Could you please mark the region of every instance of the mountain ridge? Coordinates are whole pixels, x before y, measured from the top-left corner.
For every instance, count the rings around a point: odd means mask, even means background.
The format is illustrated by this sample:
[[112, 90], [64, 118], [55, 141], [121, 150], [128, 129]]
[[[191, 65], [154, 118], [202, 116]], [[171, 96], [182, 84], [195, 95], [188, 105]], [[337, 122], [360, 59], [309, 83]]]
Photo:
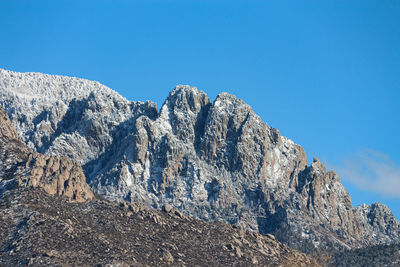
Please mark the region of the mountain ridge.
[[28, 265], [41, 266], [110, 266], [184, 266], [188, 265], [239, 266], [257, 265], [262, 266], [319, 266], [316, 261], [299, 252], [292, 249], [279, 242], [271, 235], [263, 236], [254, 232], [245, 232], [223, 223], [212, 223], [188, 218], [171, 206], [164, 206], [164, 212], [152, 210], [138, 203], [107, 201], [93, 194], [85, 180], [81, 166], [66, 158], [50, 157], [32, 151], [19, 139], [15, 130], [5, 111], [0, 106], [0, 266], [24, 266]]
[[[0, 105], [5, 107], [19, 133], [32, 148], [49, 155], [66, 156], [82, 164], [88, 181], [94, 191], [109, 198], [139, 201], [155, 208], [160, 208], [166, 203], [172, 204], [188, 215], [207, 220], [221, 220], [243, 228], [276, 235], [279, 240], [297, 249], [307, 252], [322, 248], [351, 248], [399, 241], [399, 224], [387, 206], [377, 205], [353, 207], [348, 193], [335, 172], [328, 172], [317, 158], [308, 166], [304, 149], [265, 123], [253, 111], [251, 107], [231, 94], [221, 92], [212, 103], [204, 92], [189, 86], [177, 86], [169, 95], [159, 111], [153, 102], [131, 102], [112, 93], [98, 93], [97, 86], [85, 80], [77, 82], [86, 92], [77, 98], [55, 99], [59, 106], [41, 102], [40, 96], [27, 102], [14, 92], [25, 85], [33, 90], [41, 83], [35, 80], [52, 80], [54, 76], [42, 76], [38, 74], [30, 80], [19, 74], [17, 80], [10, 77], [10, 72], [2, 70], [0, 74]], [[54, 81], [50, 81], [46, 90], [53, 90]]]

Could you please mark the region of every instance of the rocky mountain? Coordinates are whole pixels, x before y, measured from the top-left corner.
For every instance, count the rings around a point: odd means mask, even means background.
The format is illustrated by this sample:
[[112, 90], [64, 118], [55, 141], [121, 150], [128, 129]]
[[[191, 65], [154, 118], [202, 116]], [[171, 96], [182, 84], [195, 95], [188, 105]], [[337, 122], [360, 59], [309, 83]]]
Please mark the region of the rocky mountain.
[[136, 203], [118, 203], [95, 198], [85, 181], [82, 171], [78, 164], [72, 163], [70, 159], [49, 157], [31, 151], [18, 137], [4, 110], [0, 108], [0, 192], [0, 266], [189, 266], [319, 266], [316, 262], [305, 255], [277, 242], [272, 235], [263, 236], [254, 232], [245, 232], [223, 223], [209, 223], [189, 218], [169, 205], [164, 206], [164, 212], [158, 212]]
[[203, 220], [227, 222], [240, 228], [258, 231], [262, 234], [274, 234], [276, 238], [294, 248], [307, 252], [329, 249], [355, 248], [378, 244], [389, 244], [400, 240], [400, 230], [398, 222], [389, 209], [382, 204], [364, 205], [356, 208], [352, 206], [351, 199], [336, 173], [327, 171], [317, 158], [309, 166], [302, 147], [296, 144], [262, 121], [245, 102], [228, 93], [220, 93], [212, 103], [205, 93], [194, 87], [178, 86], [170, 93], [159, 111], [153, 102], [131, 102], [99, 83], [82, 79], [33, 73], [17, 73], [0, 69], [0, 105], [6, 109], [20, 136], [31, 149], [49, 156], [64, 156], [81, 163], [88, 182], [95, 192], [110, 199], [142, 202], [149, 207], [160, 208], [167, 203], [171, 204], [183, 213]]

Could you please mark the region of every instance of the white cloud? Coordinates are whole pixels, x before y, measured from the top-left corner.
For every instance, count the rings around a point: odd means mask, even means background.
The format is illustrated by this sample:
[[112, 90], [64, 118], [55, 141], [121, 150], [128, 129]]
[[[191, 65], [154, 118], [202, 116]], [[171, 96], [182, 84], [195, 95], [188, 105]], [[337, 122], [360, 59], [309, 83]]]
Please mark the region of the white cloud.
[[376, 193], [383, 196], [390, 197], [400, 198], [400, 165], [391, 160], [389, 156], [371, 149], [365, 149], [350, 159], [344, 160], [343, 167], [336, 167], [335, 169], [342, 179], [347, 181], [353, 184], [357, 187], [362, 190]]

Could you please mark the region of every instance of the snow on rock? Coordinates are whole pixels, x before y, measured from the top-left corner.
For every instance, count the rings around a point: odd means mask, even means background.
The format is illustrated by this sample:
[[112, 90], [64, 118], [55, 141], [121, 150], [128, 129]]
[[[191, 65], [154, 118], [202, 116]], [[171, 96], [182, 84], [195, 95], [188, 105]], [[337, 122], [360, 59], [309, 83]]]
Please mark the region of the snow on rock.
[[[387, 243], [399, 241], [399, 227], [395, 219], [375, 220], [367, 219], [366, 214], [372, 214], [352, 207], [350, 196], [334, 172], [328, 172], [318, 158], [308, 167], [304, 149], [261, 120], [246, 103], [230, 94], [221, 92], [212, 103], [205, 93], [194, 87], [179, 85], [169, 94], [159, 113], [155, 104], [151, 102], [130, 102], [110, 89], [98, 83], [82, 79], [33, 73], [16, 73], [0, 69], [0, 105], [5, 108], [21, 136], [30, 147], [40, 152], [50, 155], [66, 156], [80, 162], [83, 166], [87, 179], [94, 191], [109, 198], [140, 201], [158, 209], [168, 202], [188, 215], [207, 220], [219, 220], [264, 233], [272, 233], [281, 241], [303, 251], [309, 251], [316, 248], [354, 247], [383, 242]], [[388, 214], [376, 209], [376, 214]]]

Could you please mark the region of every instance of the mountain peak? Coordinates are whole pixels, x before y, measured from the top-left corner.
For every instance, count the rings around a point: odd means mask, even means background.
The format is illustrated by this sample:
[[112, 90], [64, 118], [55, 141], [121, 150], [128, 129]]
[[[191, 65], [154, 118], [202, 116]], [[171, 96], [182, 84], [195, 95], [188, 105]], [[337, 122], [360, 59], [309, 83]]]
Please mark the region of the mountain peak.
[[[332, 172], [327, 173], [323, 164], [317, 158], [308, 166], [303, 148], [287, 138], [281, 136], [278, 130], [269, 126], [242, 100], [228, 93], [220, 93], [212, 103], [204, 92], [186, 85], [178, 85], [170, 93], [159, 112], [151, 102], [130, 102], [109, 93], [96, 93], [96, 97], [90, 97], [90, 93], [82, 96], [55, 94], [49, 102], [39, 99], [24, 101], [12, 92], [18, 90], [25, 80], [38, 91], [55, 84], [62, 85], [62, 92], [76, 91], [75, 87], [80, 80], [60, 84], [60, 76], [44, 76], [19, 73], [5, 78], [4, 70], [0, 75], [0, 103], [7, 111], [18, 132], [32, 148], [49, 156], [65, 156], [82, 163], [85, 174], [94, 191], [111, 199], [139, 201], [155, 208], [161, 207], [168, 202], [184, 213], [204, 220], [219, 220], [248, 229], [276, 235], [277, 239], [304, 251], [327, 248], [346, 248], [399, 241], [399, 227], [395, 218], [378, 224], [370, 218], [370, 207], [360, 213], [352, 206], [350, 196], [341, 183], [339, 177]], [[104, 88], [99, 84], [83, 81], [78, 91], [93, 92], [94, 88]]]
[[177, 85], [169, 95], [165, 102], [170, 108], [182, 110], [186, 110], [194, 112], [198, 112], [202, 107], [202, 106], [206, 105], [210, 103], [208, 96], [202, 91], [197, 89], [197, 87], [192, 87], [188, 85]]
[[195, 92], [193, 93], [199, 92], [198, 88], [193, 86], [193, 87], [189, 85], [177, 84], [170, 93], [171, 95], [178, 94], [184, 92]]

